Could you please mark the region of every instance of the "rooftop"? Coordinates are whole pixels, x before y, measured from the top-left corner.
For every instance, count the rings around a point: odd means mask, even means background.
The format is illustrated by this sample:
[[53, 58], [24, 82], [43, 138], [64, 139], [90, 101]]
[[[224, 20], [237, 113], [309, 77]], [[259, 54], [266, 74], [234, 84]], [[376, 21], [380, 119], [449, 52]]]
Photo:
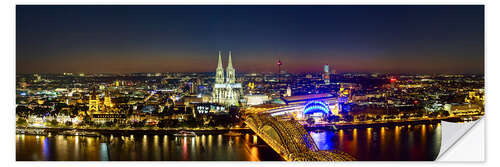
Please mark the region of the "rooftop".
[[305, 95], [295, 96], [283, 97], [281, 98], [285, 103], [290, 104], [288, 103], [299, 102], [313, 100], [325, 99], [330, 98], [335, 98], [335, 96], [329, 93], [324, 93], [320, 94], [315, 94]]

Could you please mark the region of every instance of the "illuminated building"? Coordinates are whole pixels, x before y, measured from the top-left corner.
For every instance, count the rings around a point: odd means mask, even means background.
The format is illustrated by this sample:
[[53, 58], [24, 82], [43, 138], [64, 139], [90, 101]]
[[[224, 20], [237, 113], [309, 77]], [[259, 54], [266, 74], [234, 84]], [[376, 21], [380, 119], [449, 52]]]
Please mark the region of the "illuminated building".
[[480, 105], [476, 104], [445, 104], [444, 107], [443, 107], [445, 111], [448, 111], [450, 115], [459, 116], [478, 115], [484, 114], [484, 110], [482, 109]]
[[106, 93], [104, 99], [104, 105], [107, 109], [108, 108], [112, 107], [111, 97], [108, 90], [107, 92], [106, 90]]
[[255, 83], [251, 82], [249, 82], [248, 85], [249, 93], [252, 94], [255, 87]]
[[[93, 122], [98, 123], [103, 123], [113, 121], [123, 121], [124, 118], [126, 118], [125, 114], [116, 112], [116, 108], [113, 108], [113, 104], [111, 100], [111, 96], [107, 90], [104, 97], [104, 101], [101, 103], [100, 99], [95, 89], [95, 87], [94, 86], [91, 92], [90, 91], [89, 100], [89, 109], [87, 113], [87, 115], [91, 116]], [[84, 113], [79, 113], [82, 114]]]
[[239, 100], [242, 93], [242, 89], [241, 83], [236, 83], [235, 74], [235, 70], [232, 65], [231, 52], [229, 52], [229, 58], [228, 65], [226, 69], [226, 78], [224, 78], [224, 71], [222, 66], [221, 53], [219, 53], [218, 65], [216, 69], [216, 75], [215, 82], [212, 94], [213, 102], [222, 104], [227, 105], [239, 105]]
[[304, 119], [312, 118], [316, 120], [321, 120], [332, 114], [332, 113], [328, 104], [322, 101], [311, 101], [307, 103], [306, 103], [303, 110], [303, 115]]
[[330, 83], [330, 72], [329, 65], [327, 64], [325, 65], [324, 66], [324, 70], [323, 79], [326, 85], [329, 85]]
[[196, 82], [189, 82], [188, 85], [189, 83], [190, 94], [196, 94], [197, 92], [197, 87], [198, 87]]
[[215, 83], [218, 84], [223, 84], [225, 82], [224, 77], [224, 70], [222, 66], [221, 53], [219, 50], [218, 65], [216, 69], [216, 74]]
[[97, 112], [99, 112], [99, 98], [95, 90], [95, 88], [93, 88], [93, 89], [89, 96], [89, 111], [91, 114]]
[[38, 74], [34, 74], [34, 77], [36, 77], [36, 81], [35, 79], [34, 82], [38, 82], [42, 81], [41, 76]]
[[[277, 99], [273, 99], [273, 104], [281, 104], [281, 106], [274, 107], [264, 112], [271, 114], [271, 116], [287, 115], [291, 115], [298, 120], [304, 120], [310, 117], [310, 116], [315, 117], [314, 119], [324, 118], [332, 114], [338, 115], [340, 108], [339, 101], [338, 97], [328, 93], [322, 94], [316, 94], [295, 96], [283, 97]], [[322, 113], [315, 113], [318, 111], [312, 111], [312, 109], [320, 109], [317, 107], [315, 108], [316, 104], [322, 104], [320, 108], [328, 110], [328, 114]], [[313, 116], [311, 114], [317, 114]]]
[[337, 93], [339, 98], [339, 102], [342, 103], [347, 103], [351, 100], [350, 97], [351, 99], [350, 89], [348, 89], [344, 88], [344, 84], [341, 84], [341, 87]]
[[292, 96], [292, 93], [291, 88], [292, 87], [288, 86], [286, 92], [286, 96]]
[[251, 106], [263, 104], [270, 99], [269, 98], [267, 95], [247, 95], [245, 96], [246, 104], [249, 106]]
[[228, 64], [226, 70], [227, 77], [226, 78], [226, 83], [230, 84], [234, 84], [235, 82], [235, 70], [232, 65], [231, 55], [231, 51], [229, 51], [229, 57]]
[[207, 103], [198, 103], [193, 109], [194, 114], [198, 114], [202, 115], [207, 114], [224, 113], [225, 113], [229, 110], [226, 109], [226, 107], [220, 105]]
[[466, 96], [465, 101], [466, 103], [470, 103], [484, 105], [484, 89], [480, 89], [476, 90], [468, 92], [468, 96]]

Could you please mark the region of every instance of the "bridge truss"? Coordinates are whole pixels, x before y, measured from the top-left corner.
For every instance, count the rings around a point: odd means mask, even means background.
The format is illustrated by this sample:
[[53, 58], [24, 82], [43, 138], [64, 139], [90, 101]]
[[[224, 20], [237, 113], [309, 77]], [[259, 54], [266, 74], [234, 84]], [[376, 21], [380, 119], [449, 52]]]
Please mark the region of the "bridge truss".
[[329, 152], [331, 151], [320, 151], [316, 144], [310, 135], [296, 120], [280, 120], [267, 114], [254, 114], [252, 115], [248, 115], [245, 122], [254, 132], [287, 161], [353, 161], [355, 158], [346, 153], [339, 151]]

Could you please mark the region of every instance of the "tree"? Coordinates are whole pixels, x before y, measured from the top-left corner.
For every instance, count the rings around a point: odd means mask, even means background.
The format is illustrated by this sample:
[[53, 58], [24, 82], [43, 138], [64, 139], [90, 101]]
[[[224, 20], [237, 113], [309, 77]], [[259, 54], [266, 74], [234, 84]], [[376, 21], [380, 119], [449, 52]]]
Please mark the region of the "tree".
[[28, 124], [25, 118], [18, 118], [16, 122], [16, 125], [19, 126], [27, 126]]
[[31, 113], [32, 112], [31, 109], [28, 108], [24, 106], [17, 106], [16, 109], [16, 114], [21, 117], [25, 117]]
[[33, 111], [34, 114], [38, 116], [41, 116], [48, 115], [50, 110], [48, 108], [36, 107], [35, 108]]
[[88, 125], [92, 125], [93, 123], [90, 116], [86, 115], [85, 115], [83, 119], [83, 122]]
[[448, 117], [450, 115], [448, 111], [444, 110], [440, 110], [440, 112], [439, 112], [441, 116], [446, 117]]
[[114, 122], [110, 121], [108, 121], [104, 123], [104, 126], [107, 127], [112, 127], [114, 124]]
[[59, 122], [58, 124], [57, 120], [54, 119], [49, 121], [46, 123], [50, 126], [58, 126]]
[[65, 124], [67, 126], [72, 126], [74, 124], [70, 121], [66, 121]]
[[131, 127], [144, 127], [145, 123], [144, 121], [139, 121], [137, 122], [133, 122], [131, 125]]

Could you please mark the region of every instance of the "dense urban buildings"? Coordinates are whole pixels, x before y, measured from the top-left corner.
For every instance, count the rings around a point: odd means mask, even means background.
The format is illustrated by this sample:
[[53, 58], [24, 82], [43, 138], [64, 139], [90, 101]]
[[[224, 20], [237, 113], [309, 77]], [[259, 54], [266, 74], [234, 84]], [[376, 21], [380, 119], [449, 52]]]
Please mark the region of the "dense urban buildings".
[[[318, 66], [318, 73], [236, 73], [230, 52], [226, 71], [222, 66], [222, 57], [220, 53], [216, 72], [196, 73], [147, 73], [113, 74], [68, 73], [56, 74], [18, 74], [16, 82], [16, 124], [19, 134], [49, 136], [53, 134], [59, 135], [92, 137], [107, 134], [130, 134], [126, 140], [133, 140], [135, 133], [169, 134], [190, 135], [186, 130], [202, 134], [222, 133], [228, 136], [235, 135], [233, 131], [255, 132], [253, 142], [260, 139], [266, 143], [284, 160], [352, 160], [359, 157], [371, 159], [355, 152], [346, 153], [341, 151], [326, 152], [320, 150], [332, 147], [328, 145], [316, 145], [312, 140], [323, 140], [317, 135], [325, 133], [314, 129], [330, 129], [342, 137], [347, 131], [351, 135], [357, 134], [358, 127], [381, 127], [380, 133], [385, 133], [384, 126], [395, 127], [396, 132], [401, 131], [401, 126], [416, 131], [411, 125], [423, 124], [421, 132], [432, 133], [424, 135], [437, 135], [439, 124], [435, 124], [442, 120], [463, 122], [477, 119], [484, 115], [485, 94], [484, 87], [484, 76], [479, 74], [395, 74], [373, 73], [329, 73], [329, 66]], [[304, 135], [310, 136], [297, 141], [290, 138]], [[292, 140], [293, 144], [275, 144], [285, 140]], [[289, 137], [290, 139], [277, 139], [272, 134]], [[312, 144], [311, 150], [303, 146]], [[304, 128], [312, 131], [305, 134]], [[147, 140], [146, 134], [141, 140]], [[292, 148], [301, 148], [301, 152]], [[253, 140], [248, 137], [245, 141]], [[350, 154], [357, 154], [353, 158]]]
[[466, 122], [479, 119], [485, 112], [484, 67], [484, 7], [475, 5], [403, 6], [330, 5], [318, 6], [282, 5], [232, 6], [214, 5], [116, 6], [18, 5], [16, 9], [16, 160], [240, 160], [333, 161], [368, 160], [434, 160], [439, 153], [441, 134], [441, 121]]
[[[326, 105], [327, 113], [322, 118], [315, 117], [316, 121], [335, 123], [341, 122], [403, 120], [426, 118], [438, 118], [479, 116], [484, 113], [484, 79], [482, 75], [466, 74], [412, 75], [408, 74], [354, 73], [334, 74], [327, 82], [323, 73], [283, 74], [261, 73], [236, 73], [229, 58], [225, 76], [220, 58], [216, 73], [168, 73], [99, 74], [21, 74], [17, 75], [16, 105], [17, 121], [20, 126], [72, 126], [87, 125], [107, 127], [135, 127], [140, 126], [163, 127], [208, 127], [213, 124], [224, 125], [241, 125], [241, 115], [254, 112], [269, 112], [275, 115], [291, 113], [299, 120], [305, 119], [304, 106], [313, 101]], [[217, 122], [227, 116], [231, 121]], [[278, 85], [278, 77], [283, 79]], [[286, 109], [287, 112], [277, 112]]]

